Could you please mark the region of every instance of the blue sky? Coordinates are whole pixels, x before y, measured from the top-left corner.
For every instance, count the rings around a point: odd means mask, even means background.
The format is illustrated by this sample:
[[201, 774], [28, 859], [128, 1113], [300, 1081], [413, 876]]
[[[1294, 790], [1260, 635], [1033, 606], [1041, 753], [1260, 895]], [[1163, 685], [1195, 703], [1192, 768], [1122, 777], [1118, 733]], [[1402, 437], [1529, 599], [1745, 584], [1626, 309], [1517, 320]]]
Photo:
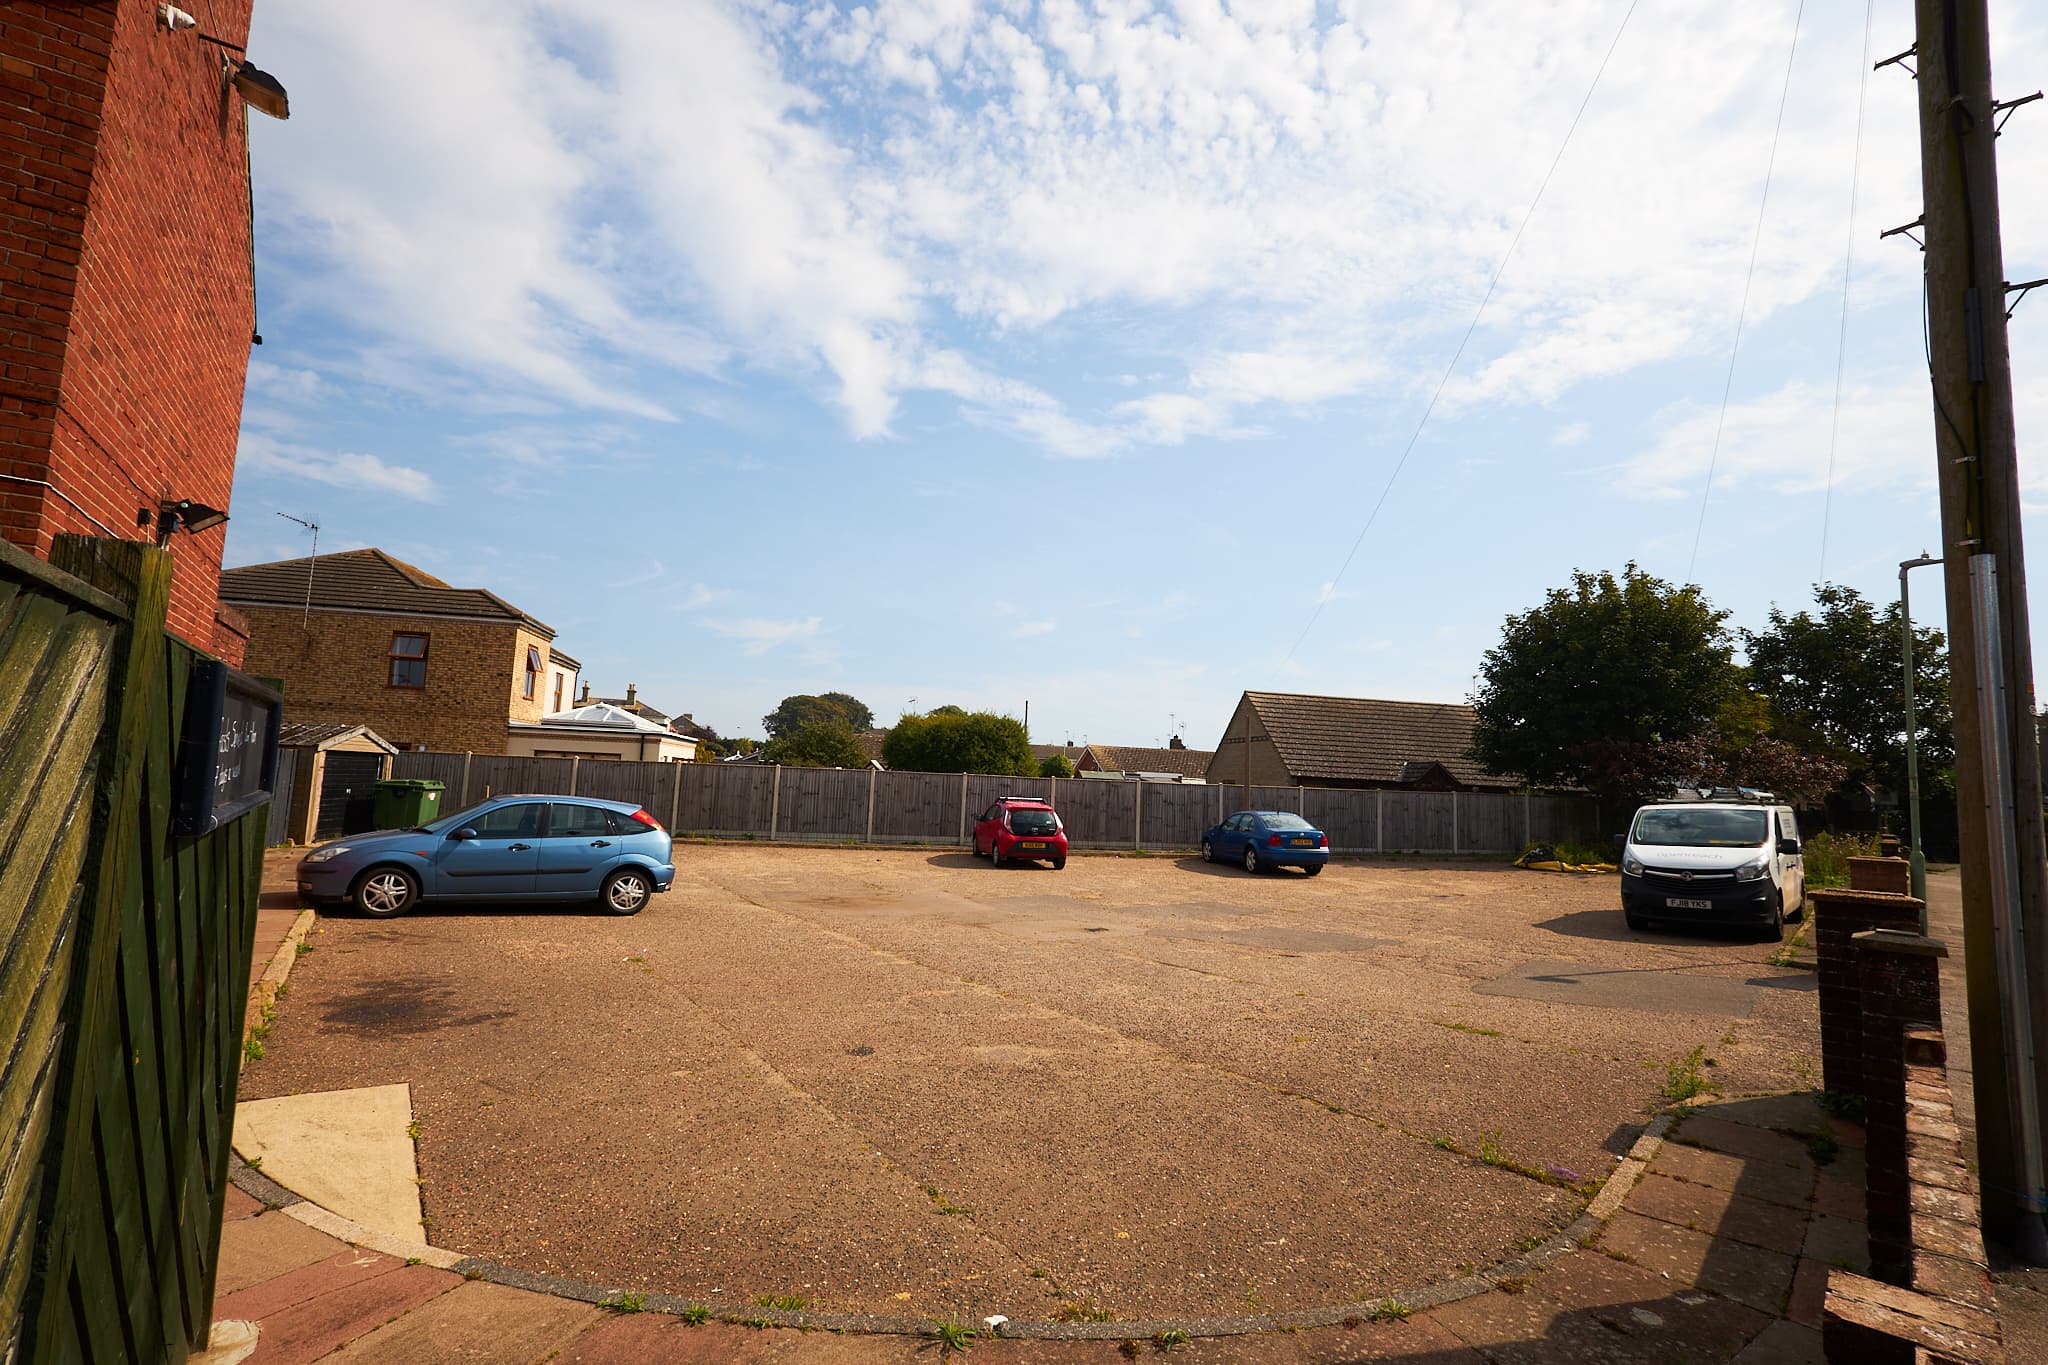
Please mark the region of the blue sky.
[[[1920, 213], [1913, 85], [1895, 68], [1867, 81], [1839, 409], [1835, 401], [1864, 29], [1860, 6], [1805, 7], [1761, 233], [1757, 221], [1797, 5], [1640, 7], [1517, 245], [1507, 251], [1627, 10], [1627, 3], [891, 3], [862, 6], [477, 0], [258, 5], [250, 55], [291, 89], [291, 121], [252, 120], [262, 334], [251, 372], [226, 562], [301, 556], [308, 537], [277, 513], [320, 521], [322, 552], [375, 544], [460, 585], [489, 587], [552, 625], [601, 695], [635, 682], [653, 703], [743, 735], [787, 693], [850, 690], [884, 718], [946, 702], [1031, 715], [1034, 739], [1212, 746], [1242, 688], [1463, 701], [1502, 623], [1582, 566], [1694, 580], [1742, 626], [1805, 603], [1821, 574], [1882, 599], [1896, 592], [1896, 563], [1938, 543], [1915, 249], [1876, 234]], [[2048, 275], [2048, 117], [2024, 109], [1999, 141], [2008, 279]], [[2048, 485], [2028, 438], [2048, 428], [2048, 302], [2032, 301], [2011, 328], [2029, 535], [2037, 546]], [[1994, 74], [2048, 71], [2048, 11], [1993, 4]], [[1358, 539], [1505, 255], [1499, 286], [1368, 534]], [[1868, 36], [1871, 61], [1911, 44], [1911, 5], [1880, 0]], [[1938, 585], [1922, 577], [1915, 603], [1938, 618]], [[1746, 277], [1743, 346], [1729, 363]]]

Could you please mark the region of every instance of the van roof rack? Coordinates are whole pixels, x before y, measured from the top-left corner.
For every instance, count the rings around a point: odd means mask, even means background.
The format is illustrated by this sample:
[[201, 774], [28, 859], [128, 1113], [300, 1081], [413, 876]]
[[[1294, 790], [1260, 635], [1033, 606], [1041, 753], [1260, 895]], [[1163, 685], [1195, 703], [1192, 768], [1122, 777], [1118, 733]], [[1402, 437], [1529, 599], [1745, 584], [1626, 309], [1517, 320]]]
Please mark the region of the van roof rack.
[[1776, 798], [1769, 790], [1731, 786], [1696, 788], [1700, 800], [1764, 804], [1775, 804]]

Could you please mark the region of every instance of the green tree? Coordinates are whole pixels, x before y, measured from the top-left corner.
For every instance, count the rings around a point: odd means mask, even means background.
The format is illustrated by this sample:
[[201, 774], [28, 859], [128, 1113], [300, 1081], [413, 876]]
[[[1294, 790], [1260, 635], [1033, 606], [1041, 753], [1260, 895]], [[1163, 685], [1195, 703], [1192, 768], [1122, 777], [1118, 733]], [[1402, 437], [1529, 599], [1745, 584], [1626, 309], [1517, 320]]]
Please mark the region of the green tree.
[[[1753, 687], [1771, 708], [1773, 734], [1793, 745], [1829, 756], [1845, 767], [1848, 784], [1905, 793], [1905, 733], [1900, 608], [1895, 600], [1878, 609], [1853, 589], [1835, 584], [1816, 584], [1814, 608], [1789, 615], [1773, 605], [1765, 631], [1741, 631]], [[1945, 636], [1938, 630], [1918, 626], [1914, 632], [1916, 734], [1923, 791], [1934, 794], [1949, 789], [1954, 747]]]
[[883, 744], [883, 759], [889, 768], [900, 771], [965, 772], [1033, 776], [1038, 772], [1023, 725], [1016, 719], [987, 712], [966, 712], [957, 707], [941, 707], [923, 715], [907, 714], [900, 719]]
[[855, 768], [865, 767], [868, 761], [859, 744], [856, 730], [844, 719], [833, 715], [801, 723], [770, 740], [761, 751], [766, 762], [786, 766]]
[[1042, 777], [1061, 778], [1072, 778], [1075, 772], [1073, 762], [1063, 753], [1054, 753], [1041, 761], [1038, 768], [1038, 775]]
[[1473, 702], [1477, 715], [1471, 755], [1492, 772], [1522, 774], [1537, 785], [1583, 785], [1603, 795], [1638, 798], [1691, 775], [1664, 769], [1685, 755], [1671, 750], [1660, 759], [1657, 746], [1712, 735], [1717, 717], [1739, 697], [1741, 679], [1723, 612], [1714, 608], [1696, 586], [1675, 587], [1629, 564], [1621, 575], [1574, 571], [1570, 588], [1550, 590], [1539, 607], [1507, 619], [1500, 644], [1486, 652]]
[[856, 733], [873, 728], [873, 714], [869, 708], [851, 695], [841, 692], [830, 692], [822, 694], [799, 694], [785, 697], [775, 710], [762, 718], [768, 737], [772, 740], [807, 723], [836, 718], [843, 721]]

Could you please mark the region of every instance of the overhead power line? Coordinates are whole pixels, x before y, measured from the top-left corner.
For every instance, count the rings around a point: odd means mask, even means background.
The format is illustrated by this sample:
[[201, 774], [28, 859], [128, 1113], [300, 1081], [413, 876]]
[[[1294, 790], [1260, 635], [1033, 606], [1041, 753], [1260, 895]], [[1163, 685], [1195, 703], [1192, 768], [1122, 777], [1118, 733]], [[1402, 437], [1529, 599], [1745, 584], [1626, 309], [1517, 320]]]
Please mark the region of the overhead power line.
[[1795, 17], [1758, 214], [1738, 315], [1706, 481], [1703, 491], [1693, 548], [1686, 575], [1688, 583], [1693, 580], [1718, 458], [1746, 316], [1747, 303], [1754, 275], [1768, 203], [1803, 13], [1803, 0], [1799, 1]]
[[1858, 191], [1860, 176], [1860, 156], [1867, 81], [1871, 66], [1868, 59], [1874, 0], [1866, 0], [1866, 19], [1861, 53], [1859, 59], [1859, 87], [1855, 137], [1852, 154], [1852, 167], [1838, 340], [1838, 351], [1825, 487], [1818, 576], [1817, 581], [1825, 582], [1833, 481], [1846, 353], [1846, 339]]
[[1470, 341], [1551, 180], [1563, 158], [1639, 1], [1630, 1], [1556, 153], [1512, 237], [1467, 328], [1365, 522], [1332, 580], [1328, 591], [1320, 595], [1311, 616], [1285, 657], [1291, 660], [1316, 623], [1358, 553], [1407, 462]]

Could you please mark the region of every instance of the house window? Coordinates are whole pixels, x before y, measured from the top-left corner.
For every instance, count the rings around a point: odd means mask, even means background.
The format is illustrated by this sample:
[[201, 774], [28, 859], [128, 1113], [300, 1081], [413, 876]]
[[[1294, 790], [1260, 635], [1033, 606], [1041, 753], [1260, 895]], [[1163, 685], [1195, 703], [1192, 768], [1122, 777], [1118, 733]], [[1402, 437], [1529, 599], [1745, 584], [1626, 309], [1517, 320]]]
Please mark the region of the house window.
[[522, 696], [529, 700], [535, 698], [542, 669], [542, 665], [537, 646], [527, 646]]
[[428, 635], [396, 633], [393, 637], [389, 652], [390, 666], [389, 685], [393, 687], [424, 688], [429, 641]]
[[554, 679], [552, 711], [559, 713], [563, 708], [563, 703], [565, 675], [557, 672]]

